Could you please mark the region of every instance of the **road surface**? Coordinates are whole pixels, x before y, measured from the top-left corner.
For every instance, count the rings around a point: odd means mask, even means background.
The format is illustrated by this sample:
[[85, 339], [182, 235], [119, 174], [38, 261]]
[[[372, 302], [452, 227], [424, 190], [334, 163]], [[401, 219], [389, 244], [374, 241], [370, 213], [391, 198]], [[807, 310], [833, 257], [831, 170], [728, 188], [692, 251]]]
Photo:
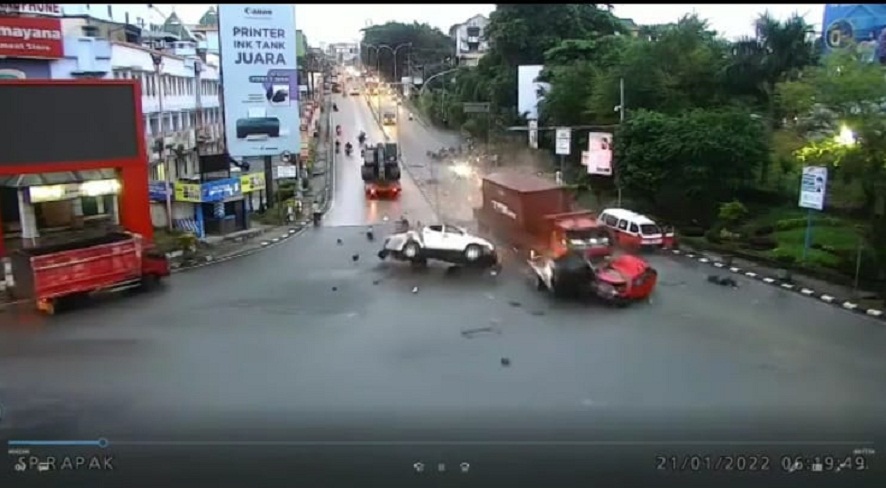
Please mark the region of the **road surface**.
[[[362, 231], [370, 221], [383, 233], [380, 216], [406, 211], [427, 219], [430, 208], [405, 176], [403, 201], [365, 204], [356, 160], [339, 159], [335, 204], [324, 225], [259, 254], [174, 276], [160, 293], [114, 298], [48, 320], [19, 309], [0, 312], [0, 401], [4, 405], [0, 436], [19, 438], [107, 439], [119, 465], [114, 473], [4, 473], [46, 483], [65, 481], [65, 486], [108, 486], [160, 486], [156, 477], [186, 474], [202, 482], [280, 486], [260, 482], [285, 476], [288, 483], [323, 480], [323, 486], [367, 485], [395, 481], [487, 486], [494, 482], [518, 486], [578, 486], [617, 472], [633, 484], [667, 480], [655, 468], [656, 455], [698, 452], [772, 454], [771, 474], [782, 472], [780, 454], [847, 453], [880, 435], [869, 423], [886, 409], [886, 330], [877, 322], [743, 278], [736, 290], [706, 283], [710, 268], [674, 257], [651, 257], [662, 278], [652, 301], [624, 309], [554, 302], [531, 287], [518, 264], [508, 262], [501, 275], [452, 275], [439, 266], [419, 274], [395, 263], [379, 263], [374, 256], [380, 243], [368, 241]], [[347, 135], [363, 129], [374, 138], [371, 114], [363, 101], [347, 97], [338, 116]], [[833, 486], [875, 486], [874, 482], [843, 473]], [[55, 449], [55, 456], [72, 455], [78, 448]], [[472, 466], [466, 477], [455, 468], [465, 461]], [[419, 153], [420, 140], [403, 149], [408, 154]], [[417, 461], [428, 466], [426, 473], [413, 472]], [[789, 486], [767, 477], [765, 486]]]

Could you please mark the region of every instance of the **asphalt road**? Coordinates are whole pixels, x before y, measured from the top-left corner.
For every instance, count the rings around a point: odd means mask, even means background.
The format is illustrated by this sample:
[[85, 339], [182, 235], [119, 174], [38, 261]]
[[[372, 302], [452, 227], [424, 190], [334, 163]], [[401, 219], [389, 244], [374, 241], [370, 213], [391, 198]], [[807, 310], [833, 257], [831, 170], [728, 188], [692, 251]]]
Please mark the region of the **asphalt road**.
[[[13, 473], [15, 486], [94, 486], [100, 475], [104, 486], [158, 486], [170, 476], [234, 486], [283, 486], [268, 480], [313, 481], [329, 486], [382, 483], [475, 486], [576, 486], [618, 475], [622, 482], [659, 482], [677, 475], [656, 470], [656, 456], [692, 452], [772, 455], [771, 474], [781, 471], [779, 454], [844, 453], [877, 439], [886, 402], [886, 330], [877, 322], [740, 277], [737, 290], [706, 283], [710, 268], [674, 257], [651, 256], [662, 278], [653, 300], [625, 309], [555, 302], [533, 289], [518, 263], [507, 262], [502, 274], [448, 274], [442, 266], [418, 273], [395, 263], [380, 263], [374, 256], [380, 242], [369, 242], [362, 231], [372, 221], [381, 235], [389, 225], [376, 223], [404, 211], [426, 220], [431, 208], [406, 176], [403, 201], [365, 203], [356, 159], [341, 158], [338, 165], [335, 205], [325, 225], [264, 252], [173, 277], [160, 292], [106, 300], [53, 318], [40, 318], [24, 310], [0, 311], [0, 401], [4, 405], [0, 436], [11, 438], [108, 439], [118, 465], [115, 473]], [[363, 128], [374, 139], [371, 115], [362, 100], [347, 97], [338, 115], [347, 137]], [[882, 481], [843, 473], [826, 478], [838, 486], [882, 486]], [[818, 486], [802, 475], [762, 481], [767, 486]], [[403, 135], [405, 155], [423, 154], [430, 140]], [[709, 477], [694, 474], [679, 481], [686, 486], [713, 486]], [[426, 473], [414, 473], [415, 461], [428, 465]], [[471, 463], [470, 474], [455, 469], [462, 461]], [[76, 455], [71, 447], [55, 455]]]

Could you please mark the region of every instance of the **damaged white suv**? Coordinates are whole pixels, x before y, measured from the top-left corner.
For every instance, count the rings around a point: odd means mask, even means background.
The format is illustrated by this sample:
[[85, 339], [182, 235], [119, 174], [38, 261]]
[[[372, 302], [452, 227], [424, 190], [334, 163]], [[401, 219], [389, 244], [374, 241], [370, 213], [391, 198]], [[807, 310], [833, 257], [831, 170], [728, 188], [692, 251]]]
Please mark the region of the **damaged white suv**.
[[484, 268], [497, 267], [500, 261], [494, 245], [485, 239], [473, 235], [460, 227], [448, 224], [438, 224], [425, 226], [418, 230], [409, 230], [391, 235], [385, 239], [383, 249], [377, 254], [381, 260], [389, 257], [402, 261], [408, 261], [417, 265], [425, 265], [429, 259], [437, 260], [459, 265]]

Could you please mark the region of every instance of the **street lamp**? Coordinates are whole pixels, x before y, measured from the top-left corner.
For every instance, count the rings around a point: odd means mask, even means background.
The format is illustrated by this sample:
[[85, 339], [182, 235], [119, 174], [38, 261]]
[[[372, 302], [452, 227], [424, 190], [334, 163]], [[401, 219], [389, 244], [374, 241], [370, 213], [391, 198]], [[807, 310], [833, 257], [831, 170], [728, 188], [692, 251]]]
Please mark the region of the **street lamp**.
[[172, 189], [170, 174], [170, 168], [165, 145], [165, 122], [164, 99], [164, 85], [162, 77], [162, 69], [163, 57], [162, 53], [153, 51], [150, 53], [157, 82], [159, 121], [159, 128], [161, 141], [160, 148], [160, 156], [164, 171], [165, 199], [167, 219], [167, 227], [169, 231], [173, 231], [172, 199], [173, 187]]
[[[412, 43], [410, 41], [409, 43], [405, 43], [392, 47], [386, 44], [374, 45], [365, 44], [366, 48], [376, 49], [376, 74], [380, 76], [380, 53], [382, 49], [386, 49], [393, 53], [393, 69], [394, 83], [398, 83], [397, 76], [397, 66], [398, 62], [397, 54], [399, 50], [405, 47], [412, 47]], [[381, 96], [380, 91], [377, 94], [377, 117], [380, 123], [381, 119]]]
[[847, 147], [855, 145], [856, 141], [856, 135], [847, 125], [842, 125], [839, 132], [835, 137], [836, 142], [842, 146], [846, 146]]

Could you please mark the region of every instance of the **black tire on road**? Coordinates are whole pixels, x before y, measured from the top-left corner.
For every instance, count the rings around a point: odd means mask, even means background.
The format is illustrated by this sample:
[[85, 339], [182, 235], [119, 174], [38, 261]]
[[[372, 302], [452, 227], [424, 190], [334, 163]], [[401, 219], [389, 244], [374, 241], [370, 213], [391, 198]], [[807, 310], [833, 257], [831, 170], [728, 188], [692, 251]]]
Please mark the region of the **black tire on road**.
[[465, 259], [469, 262], [474, 262], [478, 260], [482, 255], [482, 249], [479, 245], [475, 244], [471, 244], [466, 247], [464, 251], [464, 255]]
[[407, 259], [414, 260], [419, 258], [421, 251], [420, 246], [414, 241], [409, 241], [404, 245], [402, 253]]

